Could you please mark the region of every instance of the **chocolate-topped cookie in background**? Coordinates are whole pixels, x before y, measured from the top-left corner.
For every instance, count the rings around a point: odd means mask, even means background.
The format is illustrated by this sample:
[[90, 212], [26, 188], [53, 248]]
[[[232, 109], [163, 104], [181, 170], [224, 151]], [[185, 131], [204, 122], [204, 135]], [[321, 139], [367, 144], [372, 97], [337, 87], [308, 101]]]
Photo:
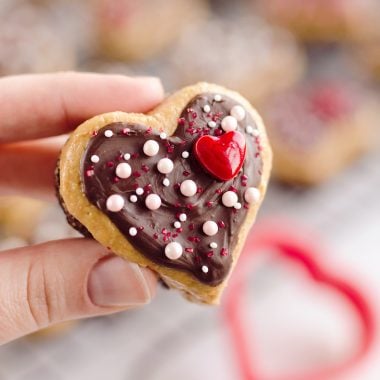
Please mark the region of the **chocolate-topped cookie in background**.
[[[30, 73], [38, 73], [51, 72], [63, 70], [71, 70], [76, 66], [77, 60], [77, 56], [76, 45], [67, 37], [67, 33], [60, 23], [58, 22], [60, 18], [49, 8], [35, 6], [29, 2], [19, 1], [2, 0], [0, 6], [0, 76]], [[71, 19], [70, 21], [71, 28], [75, 24]], [[65, 17], [65, 24], [67, 27], [67, 20]]]
[[164, 76], [176, 78], [178, 87], [205, 80], [211, 81], [236, 90], [249, 100], [255, 104], [268, 96], [291, 86], [300, 79], [304, 72], [306, 61], [304, 51], [289, 32], [276, 26], [272, 26], [259, 17], [249, 15], [245, 7], [240, 8], [230, 2], [236, 13], [230, 13], [223, 19], [214, 16], [206, 23], [189, 27], [167, 55], [163, 70], [169, 72]]
[[94, 0], [92, 7], [94, 22], [94, 27], [97, 35], [98, 51], [102, 56], [123, 61], [142, 61], [161, 54], [172, 44], [190, 24], [196, 25], [206, 20], [209, 12], [207, 0], [202, 0]]
[[275, 177], [285, 182], [300, 185], [314, 185], [331, 178], [357, 157], [366, 152], [373, 146], [377, 120], [378, 99], [367, 87], [356, 82], [320, 78], [303, 83], [290, 90], [278, 94], [265, 103], [260, 109], [267, 127], [275, 157], [273, 171]]
[[373, 34], [378, 28], [377, 23], [378, 18], [379, 4], [378, 0], [309, 0], [305, 1], [301, 0], [259, 0], [254, 2], [253, 1], [256, 12], [258, 8], [269, 21], [288, 29], [296, 35], [301, 40], [309, 43], [322, 42], [344, 42], [359, 41], [364, 39]]
[[131, 114], [116, 112], [100, 115], [85, 122], [75, 130], [64, 147], [57, 167], [57, 183], [59, 198], [70, 224], [87, 236], [91, 236], [118, 255], [154, 270], [168, 286], [182, 290], [186, 297], [194, 301], [212, 304], [217, 303], [240, 253], [248, 232], [264, 197], [271, 167], [271, 152], [261, 118], [248, 102], [238, 94], [215, 85], [200, 83], [177, 91], [149, 114]]

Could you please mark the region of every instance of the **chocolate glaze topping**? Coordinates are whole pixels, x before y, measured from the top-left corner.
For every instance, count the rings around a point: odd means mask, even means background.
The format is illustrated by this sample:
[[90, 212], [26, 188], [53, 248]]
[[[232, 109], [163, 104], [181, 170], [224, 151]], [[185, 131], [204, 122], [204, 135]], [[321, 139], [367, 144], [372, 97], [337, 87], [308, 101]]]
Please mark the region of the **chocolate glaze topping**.
[[[260, 137], [256, 136], [257, 127], [251, 115], [247, 111], [243, 120], [239, 121], [237, 129], [245, 136], [247, 153], [242, 169], [236, 177], [227, 181], [219, 181], [203, 170], [193, 152], [193, 144], [201, 136], [207, 134], [218, 136], [225, 133], [221, 127], [221, 120], [229, 114], [232, 107], [239, 103], [223, 95], [221, 101], [212, 93], [206, 93], [197, 96], [190, 101], [178, 119], [178, 126], [173, 136], [168, 137], [143, 125], [133, 125], [119, 122], [110, 124], [101, 129], [90, 140], [82, 161], [82, 177], [83, 189], [89, 201], [107, 215], [133, 246], [149, 259], [159, 264], [190, 273], [203, 283], [214, 286], [220, 284], [229, 272], [232, 261], [231, 253], [237, 244], [239, 230], [246, 217], [249, 206], [244, 199], [245, 190], [250, 187], [257, 187], [260, 183], [263, 163], [260, 153]], [[109, 211], [106, 206], [107, 198], [115, 193], [124, 197], [125, 203], [121, 211], [115, 212]], [[165, 254], [165, 246], [172, 241], [180, 243], [183, 249], [183, 255], [177, 259], [169, 259]], [[229, 190], [237, 193], [241, 208], [227, 207], [222, 204], [222, 194]], [[193, 180], [197, 186], [197, 192], [194, 196], [186, 197], [180, 191], [180, 184], [187, 179]], [[174, 170], [168, 174], [161, 174], [157, 168], [158, 161], [166, 156], [174, 162]], [[147, 195], [153, 193], [159, 195], [162, 203], [158, 210], [149, 210], [145, 204]], [[143, 151], [143, 145], [148, 140], [155, 140], [159, 145], [159, 152], [153, 156], [147, 156]], [[123, 179], [116, 176], [117, 164], [127, 162], [132, 168], [132, 174], [127, 178]], [[201, 228], [206, 221], [215, 221], [219, 228], [217, 235], [207, 236]], [[186, 221], [178, 223], [180, 214], [186, 214]], [[130, 234], [130, 227], [136, 227], [137, 235]], [[139, 196], [140, 190], [136, 192], [136, 188], [142, 188], [145, 192]], [[189, 152], [189, 158], [183, 158], [183, 152]], [[95, 163], [91, 159], [95, 155], [100, 159]], [[163, 184], [164, 179], [170, 180], [168, 187]], [[215, 126], [207, 126], [210, 121], [216, 122]], [[105, 137], [111, 133], [105, 131], [112, 131], [112, 137]], [[210, 105], [210, 110], [203, 107]]]

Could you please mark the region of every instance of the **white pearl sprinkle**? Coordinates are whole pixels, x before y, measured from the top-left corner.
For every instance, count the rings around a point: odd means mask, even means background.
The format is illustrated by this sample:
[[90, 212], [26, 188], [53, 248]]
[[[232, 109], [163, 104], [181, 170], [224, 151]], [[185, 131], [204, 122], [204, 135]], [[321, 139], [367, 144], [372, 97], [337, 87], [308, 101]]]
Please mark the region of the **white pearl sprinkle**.
[[99, 156], [95, 155], [92, 155], [90, 159], [92, 163], [98, 163], [100, 159]]
[[231, 131], [236, 130], [238, 124], [236, 118], [232, 116], [227, 116], [222, 119], [221, 126], [224, 131], [227, 132]]
[[223, 194], [222, 198], [222, 202], [225, 207], [234, 207], [234, 206], [238, 201], [238, 197], [236, 193], [232, 191], [227, 191]]
[[138, 195], [142, 195], [144, 192], [143, 188], [137, 188], [136, 191], [137, 196]]
[[166, 139], [167, 138], [167, 134], [165, 132], [161, 132], [159, 136], [160, 136], [161, 139]]
[[240, 202], [237, 202], [233, 207], [238, 210], [241, 209], [242, 206]]
[[148, 156], [155, 156], [159, 151], [159, 144], [154, 140], [149, 140], [145, 142], [143, 148], [143, 152]]
[[211, 108], [207, 103], [204, 107], [203, 105], [203, 110], [205, 113], [209, 113], [211, 110]]
[[219, 102], [222, 100], [222, 96], [220, 94], [216, 94], [214, 97], [214, 101]]
[[210, 248], [216, 249], [218, 246], [216, 242], [212, 242], [209, 244]]
[[189, 197], [190, 197], [196, 194], [197, 190], [197, 186], [195, 182], [191, 180], [186, 180], [182, 182], [180, 186], [180, 191], [184, 196]]
[[202, 268], [202, 272], [207, 273], [208, 273], [209, 269], [206, 265], [203, 265]]
[[185, 159], [189, 157], [189, 152], [187, 151], [183, 151], [182, 154], [182, 158], [186, 158]]
[[249, 187], [245, 192], [244, 197], [247, 203], [252, 204], [250, 203], [255, 203], [259, 201], [261, 195], [260, 190], [254, 187]]
[[113, 134], [112, 130], [107, 130], [104, 132], [104, 136], [108, 138], [112, 137], [113, 135]]
[[183, 252], [183, 248], [181, 244], [177, 242], [170, 242], [165, 248], [165, 253], [166, 257], [172, 260], [175, 260], [181, 257]]
[[111, 211], [112, 212], [117, 212], [121, 210], [124, 206], [125, 200], [124, 202], [124, 198], [121, 195], [117, 194], [113, 194], [107, 198], [106, 205], [107, 210]]
[[132, 203], [136, 203], [138, 199], [136, 195], [131, 195], [130, 198], [129, 198]]
[[129, 235], [132, 236], [136, 236], [138, 231], [137, 230], [135, 227], [131, 227], [130, 229], [129, 227]]
[[130, 177], [132, 170], [131, 166], [127, 163], [121, 163], [117, 165], [116, 169], [116, 173], [117, 177], [124, 179]]
[[216, 222], [212, 221], [207, 221], [203, 224], [202, 228], [204, 233], [209, 236], [213, 236], [217, 234], [218, 230], [218, 226]]
[[153, 210], [157, 210], [161, 205], [161, 199], [159, 195], [155, 194], [150, 194], [146, 197], [145, 202], [145, 204], [148, 209]]
[[123, 157], [124, 157], [124, 159], [128, 161], [131, 157], [132, 156], [128, 153], [125, 153]]
[[170, 180], [167, 178], [165, 178], [162, 183], [163, 183], [164, 186], [167, 187], [170, 185]]
[[171, 172], [172, 172], [173, 168], [174, 168], [174, 164], [172, 160], [168, 158], [163, 158], [158, 161], [157, 166], [158, 171], [163, 174], [167, 174]]
[[252, 134], [254, 137], [258, 137], [260, 134], [259, 130], [258, 129], [254, 129], [252, 132]]
[[182, 222], [185, 222], [187, 219], [187, 215], [183, 213], [182, 212], [179, 216], [179, 220]]
[[180, 228], [181, 226], [181, 222], [177, 221], [176, 220], [173, 224], [175, 228]]
[[250, 125], [247, 125], [245, 129], [246, 133], [252, 135], [253, 133], [254, 128]]
[[217, 122], [210, 120], [212, 121], [210, 121], [207, 123], [210, 128], [215, 128], [217, 124], [215, 123]]
[[244, 108], [242, 106], [238, 105], [235, 106], [234, 105], [230, 111], [230, 115], [231, 115], [237, 119], [237, 121], [242, 121], [245, 117], [246, 113]]

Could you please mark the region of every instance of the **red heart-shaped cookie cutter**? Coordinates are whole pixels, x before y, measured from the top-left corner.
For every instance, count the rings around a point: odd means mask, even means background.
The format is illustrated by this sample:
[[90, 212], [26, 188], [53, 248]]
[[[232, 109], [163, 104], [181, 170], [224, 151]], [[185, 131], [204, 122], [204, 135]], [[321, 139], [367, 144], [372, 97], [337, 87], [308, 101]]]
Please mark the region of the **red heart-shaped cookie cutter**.
[[258, 369], [251, 351], [252, 348], [248, 339], [249, 326], [244, 324], [244, 311], [247, 301], [244, 290], [250, 273], [250, 263], [258, 253], [270, 250], [279, 253], [286, 259], [301, 264], [314, 282], [328, 287], [342, 297], [351, 307], [352, 312], [357, 316], [362, 327], [360, 346], [355, 350], [355, 354], [339, 364], [298, 376], [283, 374], [275, 380], [313, 380], [332, 379], [353, 367], [371, 348], [377, 329], [374, 313], [366, 297], [353, 282], [335, 274], [316, 258], [321, 256], [314, 242], [300, 237], [304, 235], [298, 227], [293, 229], [289, 227], [289, 222], [268, 221], [256, 225], [248, 238], [226, 293], [223, 305], [223, 310], [227, 325], [231, 333], [232, 343], [241, 372], [241, 380], [262, 380], [267, 378], [257, 373]]

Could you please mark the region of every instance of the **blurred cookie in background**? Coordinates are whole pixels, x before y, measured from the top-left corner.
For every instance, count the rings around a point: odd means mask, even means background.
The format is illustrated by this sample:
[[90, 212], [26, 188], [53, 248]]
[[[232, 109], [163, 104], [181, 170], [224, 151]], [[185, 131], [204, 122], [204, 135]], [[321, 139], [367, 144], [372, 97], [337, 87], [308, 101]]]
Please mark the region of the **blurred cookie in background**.
[[208, 3], [204, 0], [195, 0], [191, 1], [183, 0], [95, 0], [95, 27], [97, 31], [97, 40], [99, 44], [99, 53], [110, 58], [128, 61], [143, 60], [158, 55], [166, 48], [172, 44], [189, 24], [194, 25], [201, 23], [208, 15]]
[[288, 87], [298, 80], [304, 70], [305, 61], [303, 51], [288, 32], [276, 27], [272, 27], [259, 18], [246, 16], [239, 18], [232, 17], [225, 20], [217, 18], [213, 18], [203, 25], [189, 29], [181, 37], [178, 43], [167, 57], [168, 62], [165, 66], [172, 76], [178, 79], [177, 88], [199, 81], [214, 82], [236, 90], [253, 102], [281, 89]]
[[0, 5], [0, 76], [24, 73], [29, 73], [52, 72], [52, 71], [74, 69], [76, 62], [76, 52], [74, 47], [64, 37], [62, 31], [53, 20], [50, 11], [42, 7], [38, 7], [26, 1], [15, 0], [13, 3], [6, 0]]
[[273, 174], [279, 179], [288, 183], [303, 185], [315, 185], [332, 177], [357, 157], [371, 148], [374, 142], [377, 124], [379, 105], [378, 98], [369, 90], [360, 84], [348, 81], [319, 80], [301, 84], [287, 91], [277, 94], [264, 105], [261, 111], [270, 139], [274, 154], [274, 163]]
[[356, 58], [365, 70], [366, 70], [376, 79], [380, 81], [380, 34], [379, 37], [371, 39], [367, 41], [357, 45], [355, 49], [354, 48]]
[[55, 337], [59, 337], [62, 335], [69, 333], [75, 327], [79, 324], [79, 321], [70, 321], [59, 323], [55, 325], [51, 326], [30, 334], [26, 337], [31, 341], [45, 339], [50, 339]]
[[[22, 242], [30, 242], [44, 210], [46, 208], [46, 204], [40, 201], [33, 199], [21, 197], [0, 197], [0, 245], [1, 249], [20, 247], [18, 240]], [[2, 243], [5, 239], [7, 243]], [[10, 243], [14, 241], [14, 246]]]
[[379, 6], [378, 0], [297, 0], [257, 0], [259, 10], [272, 22], [287, 28], [296, 34], [297, 37], [307, 42], [318, 42], [345, 41], [360, 40], [373, 33], [378, 27], [378, 20], [376, 16]]

